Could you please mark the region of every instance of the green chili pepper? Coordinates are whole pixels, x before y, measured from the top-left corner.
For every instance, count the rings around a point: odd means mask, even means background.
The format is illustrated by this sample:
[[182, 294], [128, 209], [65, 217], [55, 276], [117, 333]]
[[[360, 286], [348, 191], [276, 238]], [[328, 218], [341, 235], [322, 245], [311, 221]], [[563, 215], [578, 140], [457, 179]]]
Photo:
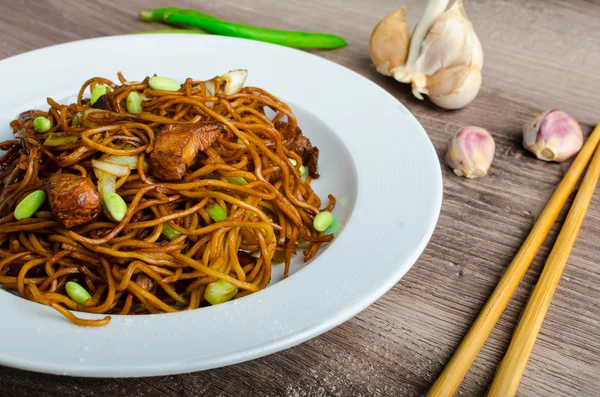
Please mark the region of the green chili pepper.
[[190, 16], [197, 17], [203, 17], [212, 19], [216, 20], [220, 20], [220, 19], [208, 14], [203, 13], [199, 11], [191, 9], [184, 9], [172, 7], [165, 8], [159, 8], [151, 10], [145, 10], [140, 13], [140, 18], [147, 22], [164, 22], [166, 15], [170, 14], [174, 14]]
[[209, 34], [205, 31], [200, 29], [159, 29], [155, 30], [152, 30], [136, 32], [132, 33], [133, 34]]
[[347, 42], [341, 37], [334, 35], [321, 33], [299, 32], [269, 29], [223, 21], [202, 13], [192, 10], [182, 10], [175, 8], [170, 8], [166, 9], [160, 9], [143, 11], [140, 15], [145, 21], [161, 21], [174, 24], [191, 26], [202, 29], [210, 33], [226, 36], [245, 38], [292, 47], [305, 48], [317, 48], [332, 49], [346, 46]]

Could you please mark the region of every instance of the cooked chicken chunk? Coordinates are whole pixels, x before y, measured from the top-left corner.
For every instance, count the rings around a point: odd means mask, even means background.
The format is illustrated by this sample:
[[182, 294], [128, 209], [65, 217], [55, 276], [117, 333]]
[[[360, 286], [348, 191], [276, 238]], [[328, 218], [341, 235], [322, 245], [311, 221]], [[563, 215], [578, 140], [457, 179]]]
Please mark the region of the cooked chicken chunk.
[[169, 181], [177, 181], [182, 179], [187, 171], [188, 167], [192, 164], [198, 153], [210, 147], [213, 143], [223, 131], [223, 125], [216, 122], [200, 122], [196, 123], [166, 124], [157, 135], [154, 145], [154, 148], [149, 157], [152, 175], [159, 179]]
[[115, 97], [111, 95], [107, 94], [100, 96], [92, 106], [92, 108], [96, 109], [100, 109], [113, 112], [116, 112], [117, 107]]
[[140, 287], [145, 290], [152, 293], [156, 286], [156, 281], [144, 273], [139, 273], [136, 277], [134, 282]]
[[293, 151], [301, 157], [303, 161], [303, 165], [307, 167], [310, 176], [315, 179], [319, 177], [318, 170], [318, 162], [319, 150], [317, 147], [313, 147], [309, 139], [303, 135], [301, 129], [295, 124], [287, 122], [278, 121], [274, 123], [275, 128], [281, 133], [284, 140], [286, 148]]
[[46, 190], [52, 212], [57, 222], [61, 224], [67, 229], [86, 224], [94, 220], [99, 216], [101, 209], [100, 196], [91, 180], [85, 177], [68, 174], [55, 174], [46, 179]]

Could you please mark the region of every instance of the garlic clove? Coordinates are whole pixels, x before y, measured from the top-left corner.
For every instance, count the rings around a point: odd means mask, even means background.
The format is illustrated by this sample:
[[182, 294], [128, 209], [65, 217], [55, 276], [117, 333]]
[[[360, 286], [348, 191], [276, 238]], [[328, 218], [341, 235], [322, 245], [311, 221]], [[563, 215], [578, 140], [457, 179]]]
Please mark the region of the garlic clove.
[[[428, 90], [426, 92], [432, 102], [438, 106], [447, 109], [459, 109], [464, 107], [471, 103], [477, 95], [480, 89], [482, 81], [481, 71], [476, 66], [462, 65], [442, 69], [427, 79]], [[413, 92], [417, 88], [413, 86]]]
[[581, 127], [577, 121], [564, 111], [556, 110], [550, 110], [535, 117], [523, 127], [523, 145], [541, 160], [562, 162], [568, 159], [577, 153], [581, 148], [583, 144], [583, 135]]
[[485, 176], [493, 160], [495, 152], [495, 143], [493, 138], [489, 132], [482, 128], [474, 126], [462, 127], [450, 140], [446, 157], [446, 162], [453, 170], [456, 175], [471, 178], [476, 178]]
[[404, 65], [407, 57], [410, 39], [408, 27], [405, 18], [404, 8], [400, 8], [388, 15], [377, 24], [373, 30], [370, 37], [370, 52], [371, 58], [378, 72], [384, 75], [391, 75], [393, 70]]

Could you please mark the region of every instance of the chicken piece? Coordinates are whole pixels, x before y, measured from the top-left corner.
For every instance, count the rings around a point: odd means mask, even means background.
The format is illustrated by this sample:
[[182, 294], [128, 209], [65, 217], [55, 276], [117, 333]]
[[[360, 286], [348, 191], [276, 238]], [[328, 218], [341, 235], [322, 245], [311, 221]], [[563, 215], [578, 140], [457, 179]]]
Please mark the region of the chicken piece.
[[136, 277], [134, 282], [140, 287], [145, 290], [149, 292], [153, 292], [157, 284], [156, 281], [144, 273], [139, 273]]
[[96, 219], [99, 215], [101, 211], [101, 205], [100, 196], [91, 180], [85, 177], [69, 174], [54, 174], [46, 179], [46, 190], [52, 212], [56, 221], [68, 229], [86, 224]]
[[163, 126], [161, 130], [157, 135], [152, 152], [149, 157], [152, 175], [159, 179], [167, 181], [177, 181], [182, 179], [186, 173], [188, 168], [193, 162], [199, 152], [204, 150], [211, 146], [223, 131], [224, 127], [221, 123], [215, 122], [200, 122], [196, 123], [167, 124]]
[[303, 163], [307, 168], [310, 176], [315, 179], [319, 178], [318, 169], [318, 162], [319, 150], [317, 147], [313, 147], [309, 139], [303, 135], [301, 129], [295, 124], [287, 122], [278, 121], [274, 123], [275, 128], [280, 132], [285, 142], [285, 147], [289, 150], [293, 151], [302, 158]]
[[105, 95], [100, 96], [92, 106], [92, 108], [96, 109], [100, 109], [112, 112], [116, 112], [117, 111], [117, 107], [115, 97], [108, 94], [103, 94]]
[[257, 260], [256, 258], [247, 252], [246, 251], [238, 250], [237, 256], [239, 262], [242, 267], [246, 266], [250, 264], [255, 264]]

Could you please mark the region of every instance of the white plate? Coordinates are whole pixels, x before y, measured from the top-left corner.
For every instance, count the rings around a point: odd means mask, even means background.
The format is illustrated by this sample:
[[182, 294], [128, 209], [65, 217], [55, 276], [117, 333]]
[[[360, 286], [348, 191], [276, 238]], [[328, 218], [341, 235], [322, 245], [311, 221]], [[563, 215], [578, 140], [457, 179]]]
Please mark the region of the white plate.
[[0, 61], [0, 76], [4, 76], [0, 107], [0, 139], [8, 139], [11, 134], [8, 124], [19, 112], [35, 107], [43, 108], [47, 97], [62, 99], [72, 97], [84, 81], [93, 76], [102, 76], [116, 80], [116, 71], [122, 71], [129, 80], [137, 80], [154, 73], [182, 80], [188, 77], [207, 79], [235, 68], [249, 69], [248, 85], [259, 86], [290, 103], [304, 132], [321, 150], [320, 170], [322, 177], [314, 184], [318, 195], [334, 194], [340, 202], [335, 213], [346, 225], [337, 238], [308, 265], [294, 264], [295, 274], [282, 282], [280, 270], [267, 289], [247, 297], [220, 305], [182, 313], [139, 316], [114, 316], [109, 326], [94, 328], [77, 327], [51, 308], [25, 300], [0, 289], [0, 364], [34, 371], [81, 376], [112, 377], [164, 375], [202, 370], [246, 361], [288, 348], [318, 335], [351, 318], [385, 293], [409, 270], [426, 246], [438, 219], [442, 196], [442, 181], [438, 158], [423, 128], [404, 106], [378, 86], [348, 69], [308, 53], [259, 42], [212, 36], [184, 35], [131, 35], [80, 41], [39, 50]]

